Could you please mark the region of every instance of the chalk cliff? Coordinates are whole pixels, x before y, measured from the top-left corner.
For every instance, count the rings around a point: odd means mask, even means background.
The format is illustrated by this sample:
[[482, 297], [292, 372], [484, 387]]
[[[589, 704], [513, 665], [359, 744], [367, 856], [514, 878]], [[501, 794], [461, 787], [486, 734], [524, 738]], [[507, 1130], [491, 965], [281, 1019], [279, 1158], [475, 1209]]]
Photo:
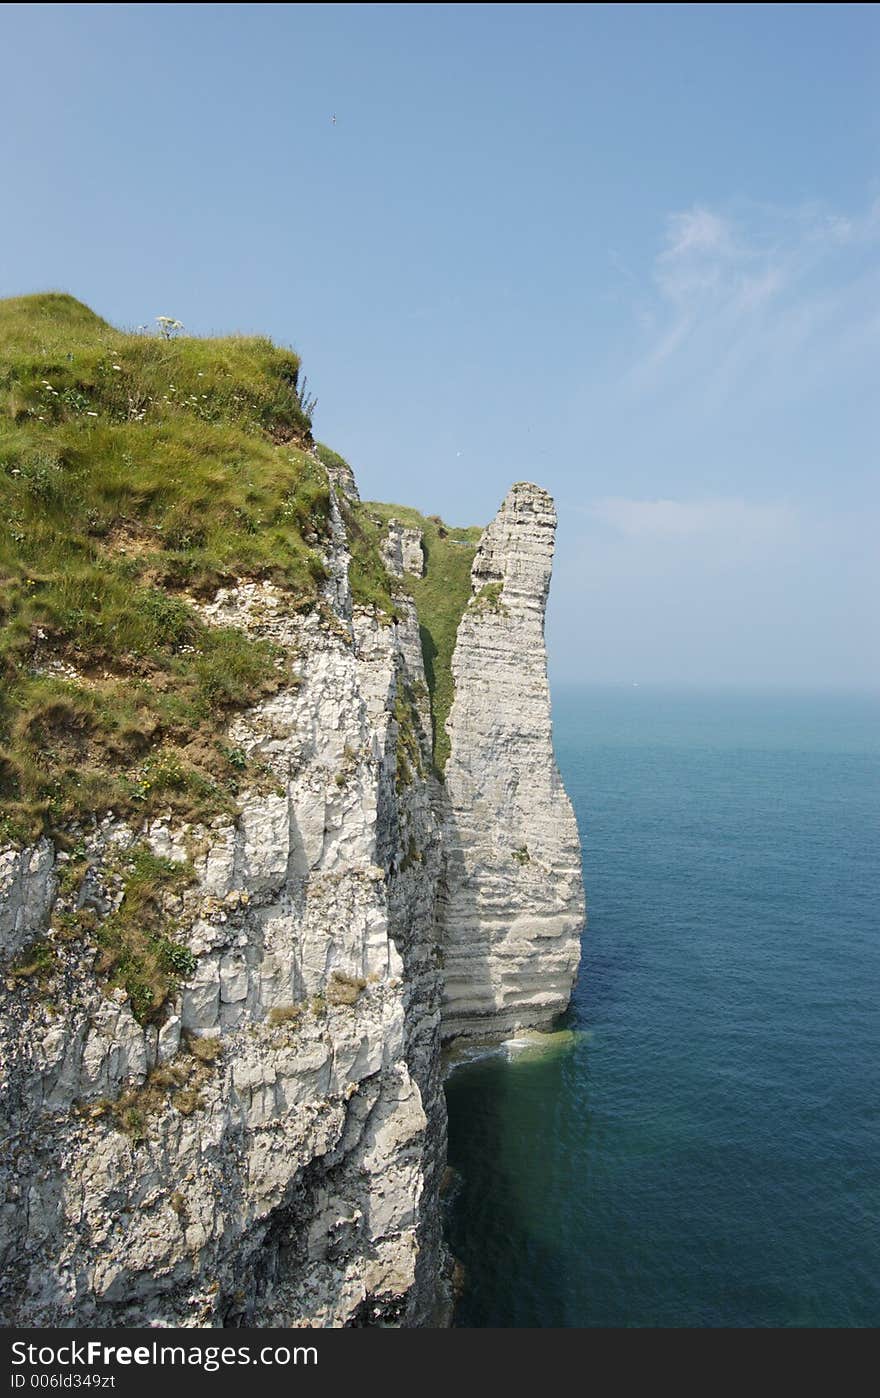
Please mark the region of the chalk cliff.
[[[4, 951], [11, 953], [49, 927], [62, 959], [50, 1002], [27, 980], [8, 980], [1, 1053], [6, 1068], [2, 1288], [5, 1322], [35, 1324], [324, 1325], [428, 1321], [442, 1315], [444, 1266], [437, 1199], [445, 1128], [438, 1064], [439, 985], [433, 917], [441, 851], [426, 781], [399, 781], [396, 698], [420, 677], [407, 668], [420, 653], [403, 632], [352, 610], [339, 520], [326, 616], [291, 617], [279, 592], [264, 583], [223, 590], [207, 610], [213, 621], [253, 629], [298, 656], [299, 680], [236, 720], [231, 737], [246, 752], [260, 754], [273, 789], [242, 794], [240, 819], [193, 830], [156, 821], [145, 834], [156, 855], [194, 865], [194, 886], [167, 899], [165, 912], [181, 926], [195, 966], [161, 1026], [139, 1025], [122, 990], [106, 997], [93, 975], [94, 945], [61, 941], [63, 914], [87, 901], [102, 917], [111, 911], [139, 833], [107, 817], [86, 840], [83, 884], [62, 892], [68, 857], [48, 843], [4, 855]], [[431, 757], [423, 733], [416, 734], [426, 771]]]
[[[446, 1323], [450, 1310], [449, 1266], [439, 1221], [446, 1127], [440, 1072], [440, 1040], [545, 1023], [566, 1005], [577, 966], [583, 903], [576, 826], [553, 759], [543, 629], [556, 519], [551, 498], [535, 485], [515, 485], [477, 547], [452, 661], [451, 752], [441, 776], [435, 748], [439, 659], [418, 606], [431, 584], [432, 557], [416, 525], [362, 506], [347, 463], [307, 445], [294, 467], [321, 516], [302, 525], [320, 587], [309, 606], [272, 576], [243, 576], [187, 596], [206, 655], [211, 635], [247, 638], [275, 667], [262, 695], [228, 715], [222, 750], [242, 774], [234, 805], [199, 817], [177, 802], [168, 736], [162, 759], [168, 806], [139, 779], [142, 805], [65, 820], [38, 838], [9, 837], [0, 851], [0, 1132], [0, 1323], [33, 1326], [324, 1326]], [[113, 674], [75, 668], [75, 653], [34, 627], [18, 673], [51, 690], [39, 721], [55, 723], [51, 763], [71, 749], [80, 763], [95, 762], [98, 702]], [[111, 538], [131, 576], [146, 545], [130, 526]], [[449, 543], [450, 575], [475, 547], [464, 532]], [[0, 770], [0, 802], [28, 776], [21, 737], [20, 777]], [[364, 604], [366, 588], [388, 587], [393, 609]], [[168, 652], [171, 681], [189, 659], [186, 644]], [[432, 523], [434, 562], [448, 531]], [[150, 562], [148, 605], [160, 607]], [[121, 431], [134, 432], [124, 401]]]
[[554, 761], [544, 631], [557, 517], [551, 497], [536, 485], [515, 484], [481, 540], [472, 568], [473, 594], [460, 623], [452, 665], [455, 694], [448, 723], [452, 748], [445, 772], [444, 838], [446, 867], [440, 920], [444, 967], [443, 1033], [445, 1038], [544, 1025], [566, 1007], [579, 961], [584, 908], [579, 839], [573, 812]]

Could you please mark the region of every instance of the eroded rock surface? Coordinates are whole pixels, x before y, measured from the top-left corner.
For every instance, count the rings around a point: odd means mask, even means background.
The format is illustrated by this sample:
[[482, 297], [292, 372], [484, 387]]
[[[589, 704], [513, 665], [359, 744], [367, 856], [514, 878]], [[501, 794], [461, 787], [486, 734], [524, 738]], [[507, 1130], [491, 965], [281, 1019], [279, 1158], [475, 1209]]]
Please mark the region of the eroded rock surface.
[[424, 576], [425, 566], [422, 530], [402, 525], [399, 521], [393, 519], [389, 522], [386, 536], [383, 542], [383, 556], [387, 567], [394, 576], [402, 577], [406, 572], [418, 577]]
[[[241, 627], [279, 646], [288, 680], [280, 690], [234, 720], [227, 737], [265, 773], [258, 787], [240, 792], [241, 815], [193, 828], [162, 817], [140, 832], [109, 816], [78, 835], [77, 859], [50, 841], [0, 853], [2, 1152], [0, 1159], [0, 1319], [8, 1326], [277, 1326], [445, 1323], [450, 1305], [437, 1191], [445, 1160], [445, 1112], [440, 1081], [441, 1001], [445, 1037], [545, 1022], [566, 1003], [575, 971], [583, 905], [577, 830], [553, 760], [542, 634], [556, 520], [551, 499], [537, 486], [513, 488], [482, 542], [473, 567], [474, 596], [462, 621], [453, 667], [452, 752], [443, 786], [431, 775], [430, 714], [415, 606], [402, 591], [394, 624], [352, 606], [344, 521], [334, 501], [325, 599], [305, 617], [272, 582], [242, 581], [201, 606], [208, 622]], [[156, 1023], [140, 1024], [124, 991], [102, 985], [96, 935], [68, 935], [72, 916], [85, 912], [95, 932], [121, 907], [127, 863], [144, 839], [158, 857], [190, 867], [190, 882], [163, 895], [186, 960], [179, 989]], [[387, 563], [395, 576], [425, 568], [419, 532], [397, 526]], [[50, 961], [48, 980], [23, 963], [39, 948]]]
[[452, 665], [456, 691], [447, 726], [452, 748], [445, 772], [445, 897], [441, 912], [444, 970], [443, 1037], [544, 1025], [567, 1006], [579, 960], [584, 907], [579, 839], [575, 819], [554, 759], [544, 637], [544, 621], [555, 539], [556, 514], [552, 498], [536, 485], [521, 483], [512, 488], [481, 540], [472, 568], [473, 596], [460, 624]]
[[[427, 780], [398, 782], [395, 696], [425, 678], [406, 619], [398, 628], [352, 610], [343, 540], [338, 537], [327, 598], [335, 619], [296, 616], [272, 584], [250, 583], [222, 592], [206, 611], [208, 619], [270, 637], [295, 657], [298, 680], [234, 721], [229, 739], [263, 763], [270, 778], [260, 791], [242, 793], [240, 819], [193, 830], [158, 821], [145, 833], [157, 855], [192, 862], [197, 881], [168, 903], [196, 966], [160, 1025], [141, 1026], [121, 990], [108, 996], [94, 974], [95, 946], [59, 935], [66, 900], [56, 898], [64, 862], [49, 842], [0, 856], [3, 898], [0, 932], [10, 953], [45, 934], [62, 969], [50, 1002], [35, 980], [7, 978], [1, 1049], [4, 1068], [0, 1310], [5, 1324], [264, 1326], [427, 1322], [444, 1316], [444, 1259], [437, 1194], [445, 1147], [445, 1117], [439, 1078], [439, 984], [434, 927], [441, 844]], [[114, 907], [114, 877], [139, 835], [108, 819], [85, 842], [89, 873], [71, 895], [76, 904], [87, 889], [100, 918]], [[185, 1077], [180, 1089], [155, 1093], [155, 1071], [164, 1067]]]

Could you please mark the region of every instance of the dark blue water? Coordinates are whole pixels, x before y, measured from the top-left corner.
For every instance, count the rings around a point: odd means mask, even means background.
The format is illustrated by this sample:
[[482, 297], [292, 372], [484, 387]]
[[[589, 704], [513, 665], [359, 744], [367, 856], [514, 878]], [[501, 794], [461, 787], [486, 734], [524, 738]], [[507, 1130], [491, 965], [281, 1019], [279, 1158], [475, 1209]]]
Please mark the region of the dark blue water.
[[613, 693], [560, 692], [553, 695], [557, 754], [582, 832], [590, 919], [580, 977], [566, 1022], [575, 1034], [542, 1057], [489, 1057], [461, 1068], [449, 1079], [450, 1162], [459, 1175], [448, 1211], [448, 1239], [467, 1276], [456, 1323], [469, 1326], [869, 1326], [880, 1325], [880, 887], [877, 852], [880, 805], [880, 709], [873, 699], [670, 695], [637, 688]]

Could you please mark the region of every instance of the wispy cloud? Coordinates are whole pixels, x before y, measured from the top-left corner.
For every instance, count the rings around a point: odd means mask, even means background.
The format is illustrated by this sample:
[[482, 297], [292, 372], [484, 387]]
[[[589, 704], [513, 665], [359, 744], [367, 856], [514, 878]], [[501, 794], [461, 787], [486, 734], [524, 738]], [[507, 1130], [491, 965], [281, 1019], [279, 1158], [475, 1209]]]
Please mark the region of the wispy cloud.
[[736, 244], [733, 228], [728, 219], [700, 206], [691, 210], [670, 215], [667, 221], [665, 245], [657, 256], [655, 264], [655, 279], [662, 296], [669, 301], [677, 303], [707, 296], [725, 288], [736, 263], [742, 255]]
[[698, 252], [725, 252], [731, 247], [731, 236], [730, 225], [726, 219], [703, 207], [697, 206], [690, 210], [671, 214], [668, 221], [667, 247], [661, 255], [662, 260], [669, 261]]
[[586, 379], [573, 420], [584, 441], [577, 496], [562, 510], [553, 624], [562, 665], [612, 679], [748, 683], [877, 684], [876, 648], [870, 645], [877, 585], [876, 488], [873, 482], [880, 405], [875, 382], [880, 344], [880, 201], [857, 212], [820, 206], [780, 207], [699, 201], [658, 222], [654, 241], [636, 262], [631, 244], [614, 280], [617, 299], [633, 312]]
[[878, 200], [862, 215], [852, 216], [811, 206], [783, 210], [752, 205], [733, 212], [698, 205], [671, 213], [651, 271], [652, 293], [635, 308], [643, 343], [626, 377], [630, 388], [667, 389], [678, 379], [700, 393], [704, 406], [714, 407], [750, 382], [760, 388], [776, 380], [808, 389], [835, 361], [880, 345], [880, 317], [876, 309], [880, 292], [880, 204]]

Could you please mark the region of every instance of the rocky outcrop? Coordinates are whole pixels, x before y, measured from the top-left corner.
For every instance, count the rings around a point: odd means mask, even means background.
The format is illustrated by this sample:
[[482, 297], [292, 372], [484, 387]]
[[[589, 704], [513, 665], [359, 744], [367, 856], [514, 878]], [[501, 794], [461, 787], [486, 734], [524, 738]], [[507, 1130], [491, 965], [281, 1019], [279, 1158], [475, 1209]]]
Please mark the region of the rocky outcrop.
[[331, 483], [339, 494], [350, 502], [358, 502], [360, 497], [355, 477], [351, 467], [345, 460], [334, 453], [326, 453], [321, 457]]
[[[516, 486], [484, 536], [473, 567], [474, 594], [459, 631], [446, 784], [432, 776], [429, 707], [415, 606], [401, 589], [394, 623], [352, 604], [344, 523], [335, 497], [322, 606], [303, 616], [271, 581], [240, 582], [200, 606], [207, 622], [240, 628], [275, 645], [285, 684], [234, 721], [227, 737], [263, 778], [239, 796], [240, 814], [194, 828], [163, 816], [139, 831], [110, 816], [60, 842], [0, 852], [0, 938], [5, 1002], [0, 1033], [4, 1149], [0, 1161], [0, 1321], [11, 1326], [320, 1326], [445, 1323], [449, 1307], [438, 1193], [445, 1157], [445, 1113], [440, 1080], [441, 1002], [445, 1037], [544, 1022], [566, 1003], [575, 969], [582, 902], [576, 829], [553, 759], [542, 629], [556, 521], [551, 500], [534, 486]], [[125, 991], [102, 985], [100, 931], [124, 903], [127, 872], [145, 844], [165, 868], [186, 868], [187, 877], [163, 892], [163, 910], [179, 941], [180, 987], [156, 1022], [141, 1023]], [[398, 526], [388, 566], [395, 575], [425, 568], [419, 532]]]
[[394, 576], [400, 578], [406, 573], [419, 577], [424, 576], [424, 556], [422, 530], [405, 526], [393, 518], [389, 521], [387, 533], [382, 546], [383, 558], [388, 569]]
[[446, 1039], [465, 1034], [495, 1034], [519, 1027], [544, 1025], [567, 1006], [579, 959], [584, 907], [579, 839], [573, 812], [559, 775], [553, 752], [543, 624], [554, 548], [556, 516], [552, 498], [536, 485], [515, 484], [482, 538], [472, 567], [472, 598], [460, 624], [452, 665], [456, 692], [447, 725], [452, 748], [445, 772], [445, 897], [440, 911], [444, 972], [443, 1034]]
[[[443, 1319], [445, 1266], [437, 1196], [445, 1149], [445, 1118], [439, 1075], [439, 981], [434, 928], [441, 845], [428, 782], [399, 772], [399, 695], [424, 679], [410, 618], [395, 627], [352, 609], [341, 544], [331, 566], [326, 615], [297, 616], [272, 584], [252, 583], [221, 592], [205, 614], [272, 639], [297, 665], [290, 684], [236, 721], [229, 739], [266, 769], [263, 788], [241, 794], [241, 818], [196, 830], [156, 821], [145, 834], [156, 855], [193, 865], [194, 884], [165, 903], [193, 960], [183, 988], [159, 1025], [140, 1025], [122, 989], [107, 995], [95, 977], [95, 941], [64, 938], [65, 917], [88, 896], [100, 920], [118, 904], [120, 876], [142, 836], [110, 818], [83, 838], [80, 853], [88, 871], [63, 891], [69, 858], [47, 842], [3, 857], [3, 931], [12, 950], [41, 937], [55, 960], [47, 985], [27, 975], [7, 976], [0, 1055], [4, 1066], [0, 1313], [5, 1324], [262, 1326], [421, 1323]], [[411, 719], [428, 772], [430, 753], [420, 723]]]

